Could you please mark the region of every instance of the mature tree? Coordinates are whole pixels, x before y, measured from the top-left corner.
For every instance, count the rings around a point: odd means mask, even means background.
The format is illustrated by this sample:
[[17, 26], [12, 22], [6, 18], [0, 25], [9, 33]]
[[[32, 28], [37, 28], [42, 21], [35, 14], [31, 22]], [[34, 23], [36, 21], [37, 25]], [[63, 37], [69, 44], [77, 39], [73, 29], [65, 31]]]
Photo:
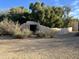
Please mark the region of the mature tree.
[[70, 11], [71, 11], [70, 7], [66, 6], [61, 7], [51, 6], [53, 7], [48, 6], [43, 3], [35, 2], [37, 3], [31, 3], [29, 7], [30, 11], [27, 9], [21, 6], [20, 7], [12, 8], [9, 10], [9, 13], [0, 15], [0, 21], [1, 21], [6, 17], [14, 21], [15, 23], [17, 21], [21, 24], [25, 23], [27, 21], [34, 21], [38, 22], [42, 25], [44, 25], [50, 27], [67, 27], [71, 25], [69, 24], [73, 21], [71, 20], [75, 20], [73, 18], [69, 16]]
[[64, 22], [64, 27], [69, 27], [70, 26], [69, 24], [73, 19], [74, 21], [73, 16], [69, 16], [69, 14], [71, 10], [71, 8], [67, 6], [63, 6], [64, 12], [64, 18], [63, 16]]
[[1, 11], [0, 14], [0, 21], [3, 21], [5, 19], [3, 18], [8, 18], [7, 15], [8, 15], [8, 11]]
[[71, 10], [71, 8], [67, 6], [63, 6], [64, 12], [64, 18], [67, 19]]
[[8, 17], [14, 21], [16, 22], [17, 21], [21, 24], [27, 22], [25, 21], [29, 20], [29, 16], [30, 12], [25, 8], [21, 6], [22, 7], [12, 8], [10, 9]]
[[30, 6], [31, 11], [32, 9], [31, 17], [32, 19], [31, 20], [35, 21], [40, 22], [40, 24], [50, 27], [62, 27], [63, 26], [63, 22], [62, 17], [64, 13], [63, 12], [63, 8], [61, 7], [51, 7], [47, 6], [43, 3], [40, 3], [36, 2], [35, 4], [31, 3]]

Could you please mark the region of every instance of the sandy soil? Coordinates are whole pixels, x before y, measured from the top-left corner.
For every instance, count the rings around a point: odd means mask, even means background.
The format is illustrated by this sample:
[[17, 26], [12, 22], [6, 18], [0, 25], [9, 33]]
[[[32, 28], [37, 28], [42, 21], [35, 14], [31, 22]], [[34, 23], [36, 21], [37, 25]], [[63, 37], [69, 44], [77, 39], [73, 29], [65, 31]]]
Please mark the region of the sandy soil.
[[60, 38], [45, 39], [19, 39], [21, 40], [17, 39], [16, 40], [14, 39], [8, 39], [0, 40], [0, 59], [79, 59], [79, 37], [71, 37], [69, 38], [64, 38], [58, 39]]

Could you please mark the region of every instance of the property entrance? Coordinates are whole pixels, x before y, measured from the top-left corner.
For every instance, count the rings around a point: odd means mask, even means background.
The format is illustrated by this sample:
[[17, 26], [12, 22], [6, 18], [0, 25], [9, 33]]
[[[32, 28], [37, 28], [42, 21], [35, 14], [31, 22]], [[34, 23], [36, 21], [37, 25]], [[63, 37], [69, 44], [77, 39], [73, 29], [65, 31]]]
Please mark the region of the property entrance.
[[30, 30], [34, 32], [36, 32], [37, 28], [37, 25], [33, 24], [35, 25], [30, 25]]

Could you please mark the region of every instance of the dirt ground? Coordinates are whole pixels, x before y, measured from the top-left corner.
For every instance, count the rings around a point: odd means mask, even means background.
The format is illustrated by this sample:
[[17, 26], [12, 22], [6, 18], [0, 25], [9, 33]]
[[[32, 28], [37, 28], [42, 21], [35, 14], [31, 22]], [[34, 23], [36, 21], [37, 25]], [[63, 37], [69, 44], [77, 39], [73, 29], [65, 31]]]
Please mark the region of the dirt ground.
[[0, 59], [79, 59], [79, 37], [72, 37], [68, 38], [59, 38], [45, 39], [1, 39], [0, 42]]

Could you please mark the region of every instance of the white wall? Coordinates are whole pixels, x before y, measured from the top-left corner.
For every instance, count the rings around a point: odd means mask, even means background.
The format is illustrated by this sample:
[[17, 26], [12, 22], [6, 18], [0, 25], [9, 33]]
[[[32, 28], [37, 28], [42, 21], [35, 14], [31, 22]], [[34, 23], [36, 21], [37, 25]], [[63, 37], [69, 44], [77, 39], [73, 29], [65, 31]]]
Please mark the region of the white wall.
[[50, 33], [51, 31], [57, 33], [55, 34], [60, 34], [60, 35], [64, 34], [68, 34], [68, 33], [72, 32], [72, 27], [64, 28], [51, 28], [44, 26], [40, 25], [39, 27], [39, 31], [46, 33]]
[[57, 34], [67, 34], [71, 32], [72, 32], [72, 27], [67, 27], [69, 28], [50, 28], [53, 30], [57, 31]]

